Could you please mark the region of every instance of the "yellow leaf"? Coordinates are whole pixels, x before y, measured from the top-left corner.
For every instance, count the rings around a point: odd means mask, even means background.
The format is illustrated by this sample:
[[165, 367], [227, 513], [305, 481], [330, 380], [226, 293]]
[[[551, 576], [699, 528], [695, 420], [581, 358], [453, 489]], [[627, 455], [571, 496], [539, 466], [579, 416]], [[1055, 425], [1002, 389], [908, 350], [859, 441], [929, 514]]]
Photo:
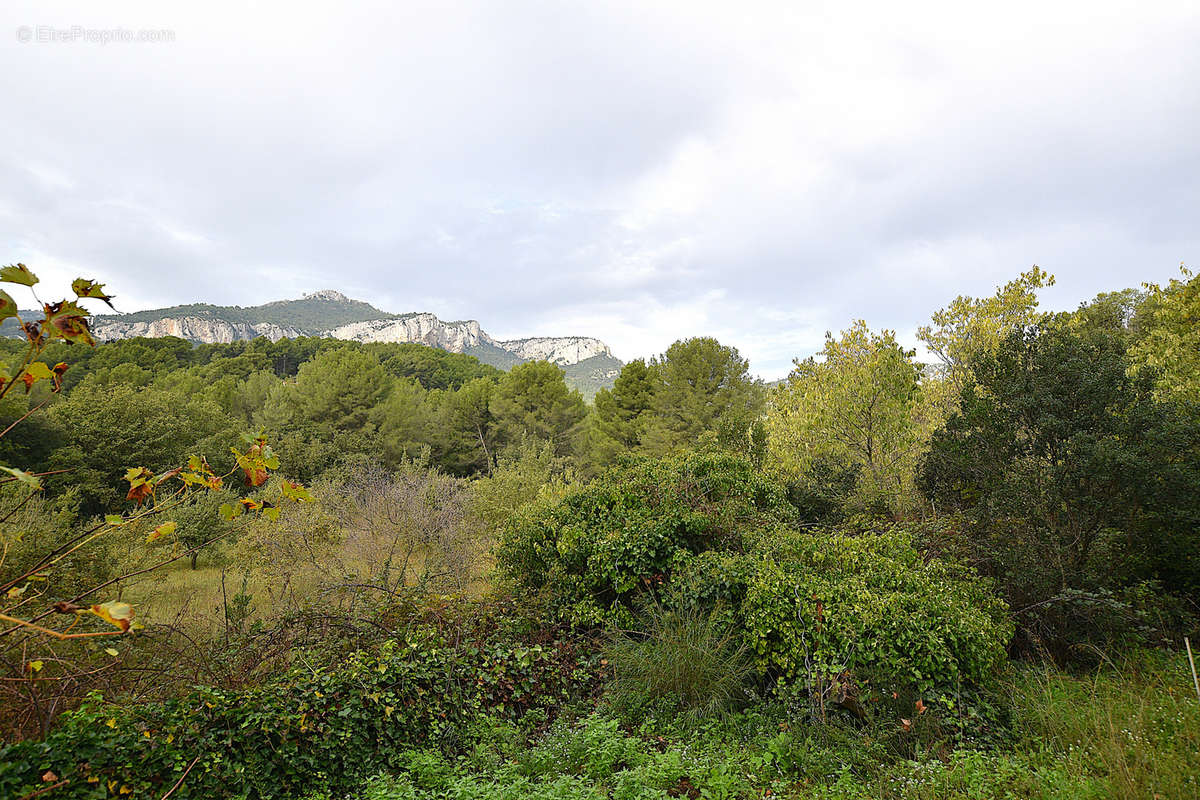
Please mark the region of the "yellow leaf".
[[166, 742], [169, 744], [173, 742], [174, 738], [173, 734], [168, 733], [167, 737], [166, 738]]
[[148, 536], [146, 540], [147, 543], [152, 543], [165, 536], [169, 536], [173, 534], [177, 527], [177, 523], [173, 521], [168, 521], [155, 528]]
[[123, 631], [128, 633], [134, 614], [131, 604], [118, 601], [110, 601], [105, 603], [91, 606], [91, 612]]
[[385, 715], [390, 719], [394, 711], [394, 706], [385, 706]]
[[115, 657], [119, 655], [119, 652], [115, 649], [110, 647], [105, 649], [105, 652], [111, 656]]
[[105, 724], [111, 728], [116, 728], [116, 722], [115, 718], [109, 718]]
[[28, 664], [30, 671], [35, 673], [40, 671], [43, 669], [44, 665], [43, 661], [39, 660], [29, 662]]

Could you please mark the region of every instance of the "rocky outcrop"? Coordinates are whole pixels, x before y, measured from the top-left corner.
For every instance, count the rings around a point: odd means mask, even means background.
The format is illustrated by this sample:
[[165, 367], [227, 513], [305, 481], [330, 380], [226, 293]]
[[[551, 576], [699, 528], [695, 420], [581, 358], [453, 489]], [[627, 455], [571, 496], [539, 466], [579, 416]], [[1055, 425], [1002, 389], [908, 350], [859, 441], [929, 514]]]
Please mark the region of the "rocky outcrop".
[[351, 323], [327, 331], [322, 335], [333, 338], [365, 342], [408, 342], [419, 343], [453, 352], [462, 352], [468, 347], [476, 346], [482, 343], [493, 343], [492, 339], [483, 332], [478, 322], [473, 320], [444, 322], [431, 313], [416, 313], [393, 319], [385, 319]]
[[599, 355], [611, 355], [610, 348], [598, 339], [587, 337], [536, 337], [530, 338], [495, 342], [496, 345], [526, 360], [544, 360], [561, 365], [575, 364]]
[[219, 319], [186, 316], [182, 317], [166, 317], [146, 322], [103, 321], [93, 326], [93, 334], [99, 342], [138, 337], [162, 337], [173, 336], [196, 342], [211, 343], [225, 343], [256, 338], [262, 336], [274, 341], [284, 338], [291, 338], [304, 335], [297, 329], [272, 323], [237, 323]]

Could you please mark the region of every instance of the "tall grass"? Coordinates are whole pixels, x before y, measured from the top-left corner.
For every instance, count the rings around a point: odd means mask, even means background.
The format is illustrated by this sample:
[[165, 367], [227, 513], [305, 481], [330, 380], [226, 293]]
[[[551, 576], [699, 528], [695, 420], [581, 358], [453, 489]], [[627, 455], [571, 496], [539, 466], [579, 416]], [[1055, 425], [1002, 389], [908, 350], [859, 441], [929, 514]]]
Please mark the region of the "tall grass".
[[1200, 798], [1200, 699], [1196, 698], [1185, 656], [1145, 652], [1108, 665], [1088, 676], [1068, 676], [1050, 669], [1026, 670], [1013, 689], [1017, 731], [1021, 736], [1020, 749], [1051, 759], [1080, 774], [1094, 776], [1104, 781], [1112, 798]]
[[615, 711], [628, 720], [650, 711], [666, 712], [682, 711], [696, 717], [706, 717], [730, 711], [744, 704], [748, 698], [748, 687], [755, 670], [751, 655], [738, 634], [721, 623], [716, 616], [696, 609], [670, 610], [653, 605], [642, 610], [640, 631], [614, 631], [610, 636], [606, 654], [614, 672], [608, 696]]

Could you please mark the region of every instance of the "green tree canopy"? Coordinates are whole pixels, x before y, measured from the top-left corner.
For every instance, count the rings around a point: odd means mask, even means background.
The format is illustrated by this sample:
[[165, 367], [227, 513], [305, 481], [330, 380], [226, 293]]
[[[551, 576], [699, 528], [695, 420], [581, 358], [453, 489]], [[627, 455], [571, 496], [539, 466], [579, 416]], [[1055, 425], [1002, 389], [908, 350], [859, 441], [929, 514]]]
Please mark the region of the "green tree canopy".
[[652, 361], [649, 368], [653, 386], [650, 415], [642, 435], [642, 444], [649, 453], [662, 454], [694, 444], [706, 432], [717, 432], [725, 441], [737, 441], [744, 437], [763, 408], [764, 392], [761, 382], [750, 377], [748, 361], [740, 356], [736, 348], [722, 345], [712, 337], [698, 337], [675, 342], [661, 357]]
[[581, 429], [581, 424], [588, 411], [580, 393], [567, 387], [562, 370], [549, 362], [536, 361], [517, 365], [498, 384], [489, 404], [490, 411], [495, 419], [498, 439], [504, 445], [518, 444], [525, 438], [551, 443], [557, 455], [565, 455], [572, 451]]
[[914, 467], [922, 440], [920, 365], [915, 362], [915, 352], [899, 346], [891, 330], [873, 334], [860, 319], [836, 339], [828, 333], [824, 349], [817, 356], [798, 362], [787, 381], [772, 392], [767, 421], [771, 461], [793, 480], [804, 480], [813, 473], [814, 465], [832, 462], [849, 468], [858, 476], [856, 494], [859, 506], [870, 508], [882, 504], [895, 513], [911, 505], [914, 493], [912, 481]]

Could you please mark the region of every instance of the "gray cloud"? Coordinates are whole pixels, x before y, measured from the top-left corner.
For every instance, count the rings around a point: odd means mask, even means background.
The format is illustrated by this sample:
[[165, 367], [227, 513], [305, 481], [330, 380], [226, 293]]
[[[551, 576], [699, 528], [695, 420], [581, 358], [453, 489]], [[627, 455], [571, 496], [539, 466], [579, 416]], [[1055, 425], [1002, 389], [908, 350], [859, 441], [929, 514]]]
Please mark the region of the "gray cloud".
[[915, 8], [879, 2], [702, 4], [677, 2], [566, 4], [530, 2], [408, 3], [318, 13], [293, 4], [216, 4], [174, 9], [158, 4], [7, 3], [0, 15], [6, 26], [171, 28], [175, 41], [155, 43], [23, 43], [0, 31], [0, 96], [8, 113], [0, 137], [0, 261], [21, 260], [59, 281], [79, 273], [104, 279], [129, 309], [198, 300], [246, 305], [331, 286], [391, 310], [430, 310], [448, 318], [475, 317], [497, 336], [576, 333], [604, 337], [624, 359], [661, 352], [676, 337], [711, 333], [739, 347], [770, 378], [819, 347], [824, 332], [861, 317], [904, 336], [957, 293], [984, 293], [1036, 261], [1059, 276], [1046, 303], [1068, 308], [1099, 291], [1170, 277], [1180, 260], [1198, 261], [1200, 189], [1200, 16], [1183, 0], [1173, 3], [1014, 3], [994, 11], [938, 2]]

